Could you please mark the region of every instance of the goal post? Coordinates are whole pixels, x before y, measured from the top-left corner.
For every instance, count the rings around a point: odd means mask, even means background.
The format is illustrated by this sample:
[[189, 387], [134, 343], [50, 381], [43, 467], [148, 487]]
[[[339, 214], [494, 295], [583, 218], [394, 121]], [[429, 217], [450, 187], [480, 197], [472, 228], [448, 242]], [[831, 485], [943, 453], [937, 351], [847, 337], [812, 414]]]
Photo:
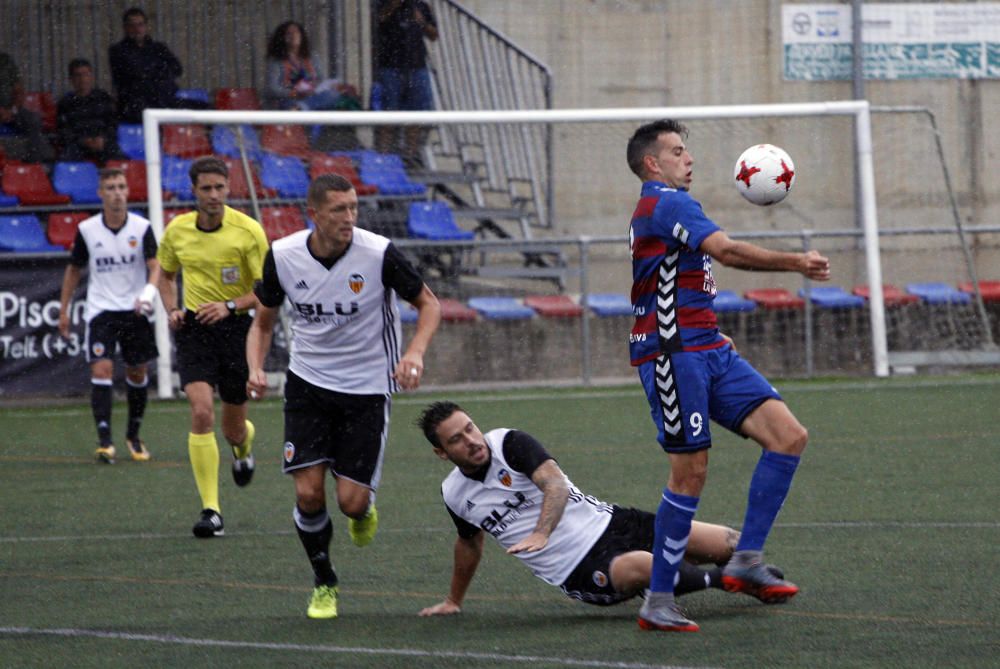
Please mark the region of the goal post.
[[[528, 143], [540, 141], [523, 130], [531, 127], [564, 128], [566, 124], [640, 123], [666, 118], [688, 121], [739, 119], [782, 119], [820, 117], [838, 117], [853, 121], [854, 164], [860, 183], [858, 208], [863, 236], [865, 280], [869, 287], [872, 366], [875, 376], [886, 377], [889, 373], [885, 312], [883, 299], [878, 216], [876, 202], [871, 115], [868, 101], [831, 101], [822, 102], [686, 107], [500, 111], [360, 112], [256, 111], [144, 110], [143, 123], [150, 222], [158, 239], [162, 238], [165, 223], [162, 174], [161, 128], [167, 124], [352, 126], [370, 128], [413, 125], [424, 126], [437, 132], [442, 144], [447, 129], [472, 134], [479, 132], [514, 141], [520, 136]], [[157, 342], [161, 352], [157, 367], [159, 396], [172, 396], [171, 345], [161, 304], [156, 324]], [[540, 159], [528, 150], [498, 150], [492, 158], [481, 146], [484, 156], [476, 159], [481, 165], [493, 160], [499, 163], [530, 165]], [[526, 195], [519, 190], [528, 181], [531, 188], [552, 187], [551, 183], [517, 176], [500, 185], [513, 200], [524, 201], [539, 193]], [[611, 168], [617, 173], [624, 171], [624, 143], [627, 138], [616, 135], [614, 140], [619, 152]], [[760, 136], [746, 136], [746, 144], [763, 141]], [[772, 130], [769, 140], [780, 144], [780, 135]], [[522, 231], [530, 235], [530, 226], [522, 221]], [[545, 215], [554, 216], [546, 207]], [[478, 139], [469, 145], [484, 143]]]

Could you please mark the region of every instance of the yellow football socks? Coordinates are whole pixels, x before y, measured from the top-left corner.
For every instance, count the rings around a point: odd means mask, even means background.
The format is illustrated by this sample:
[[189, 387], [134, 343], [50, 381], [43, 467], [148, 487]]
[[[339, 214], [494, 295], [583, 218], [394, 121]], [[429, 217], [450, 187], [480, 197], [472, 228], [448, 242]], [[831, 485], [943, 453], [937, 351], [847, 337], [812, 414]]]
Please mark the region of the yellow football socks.
[[189, 433], [188, 443], [189, 455], [198, 490], [202, 500], [202, 508], [212, 509], [216, 511], [220, 511], [218, 490], [219, 486], [218, 480], [219, 464], [220, 459], [217, 442], [214, 432], [203, 434]]
[[255, 435], [255, 428], [252, 422], [248, 420], [245, 420], [246, 430], [246, 435], [244, 439], [240, 444], [232, 446], [234, 455], [237, 459], [241, 459], [245, 458], [251, 453], [253, 442]]

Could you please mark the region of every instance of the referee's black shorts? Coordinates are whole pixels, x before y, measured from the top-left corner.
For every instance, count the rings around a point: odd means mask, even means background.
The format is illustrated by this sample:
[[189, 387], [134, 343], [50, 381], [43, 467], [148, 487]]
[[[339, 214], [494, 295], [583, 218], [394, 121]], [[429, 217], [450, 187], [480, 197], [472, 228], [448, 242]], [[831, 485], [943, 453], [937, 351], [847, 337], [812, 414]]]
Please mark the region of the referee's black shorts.
[[246, 339], [253, 318], [245, 314], [232, 315], [212, 325], [203, 325], [196, 320], [194, 312], [186, 311], [183, 326], [175, 332], [178, 371], [182, 388], [190, 383], [200, 381], [205, 382], [218, 389], [219, 395], [223, 402], [239, 405], [246, 402], [246, 384], [248, 377], [248, 368], [246, 360]]

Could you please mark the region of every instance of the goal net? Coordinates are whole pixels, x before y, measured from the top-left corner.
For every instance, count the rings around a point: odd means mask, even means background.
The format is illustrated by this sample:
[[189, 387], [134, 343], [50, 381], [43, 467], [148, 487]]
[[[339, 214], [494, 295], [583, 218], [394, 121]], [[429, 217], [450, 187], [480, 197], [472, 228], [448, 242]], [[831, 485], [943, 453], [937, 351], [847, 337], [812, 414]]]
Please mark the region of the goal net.
[[[355, 180], [361, 203], [359, 225], [392, 238], [418, 265], [437, 294], [464, 303], [475, 297], [551, 293], [585, 301], [590, 294], [627, 294], [631, 283], [625, 233], [639, 183], [625, 165], [624, 150], [630, 134], [643, 122], [669, 117], [686, 122], [695, 163], [692, 191], [708, 215], [732, 235], [785, 251], [815, 248], [832, 258], [833, 283], [849, 295], [866, 295], [860, 302], [826, 307], [808, 299], [786, 310], [761, 303], [753, 314], [722, 315], [722, 326], [745, 338], [741, 351], [766, 372], [793, 375], [837, 372], [888, 374], [892, 365], [930, 365], [934, 353], [989, 352], [992, 339], [975, 298], [941, 301], [934, 295], [883, 299], [882, 283], [895, 285], [903, 295], [917, 284], [946, 284], [952, 288], [973, 281], [976, 255], [990, 250], [962, 248], [932, 130], [926, 116], [918, 113], [871, 113], [866, 102], [844, 102], [683, 108], [494, 112], [261, 112], [146, 110], [144, 127], [151, 222], [159, 234], [170, 217], [193, 206], [185, 161], [210, 152], [228, 159], [231, 173], [230, 204], [260, 219], [272, 240], [308, 225], [304, 194], [310, 177], [330, 171]], [[791, 195], [779, 205], [759, 208], [744, 201], [733, 186], [733, 162], [746, 147], [764, 141], [783, 147], [794, 159], [798, 179]], [[623, 344], [609, 353], [589, 341], [604, 323], [585, 314], [560, 337], [549, 336], [535, 367], [562, 360], [552, 378], [615, 375], [628, 367]], [[814, 287], [797, 275], [734, 272], [715, 264], [717, 286], [742, 294], [755, 289], [784, 289], [794, 298], [809, 297]], [[462, 372], [471, 383], [483, 369], [505, 368], [504, 355], [526, 355], [526, 350], [489, 346]], [[170, 357], [165, 354], [159, 364], [160, 394], [172, 394]], [[905, 173], [914, 164], [923, 165], [919, 184]], [[274, 364], [279, 369], [284, 357], [280, 332]], [[168, 335], [160, 324], [161, 351], [170, 351]], [[615, 358], [614, 372], [600, 371], [608, 356]]]

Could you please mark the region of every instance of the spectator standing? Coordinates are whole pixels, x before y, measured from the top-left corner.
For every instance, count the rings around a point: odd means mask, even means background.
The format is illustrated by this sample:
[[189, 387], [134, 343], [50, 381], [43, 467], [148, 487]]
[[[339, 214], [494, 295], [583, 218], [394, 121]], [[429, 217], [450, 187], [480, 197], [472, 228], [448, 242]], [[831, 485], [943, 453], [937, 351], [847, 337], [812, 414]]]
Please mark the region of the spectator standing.
[[69, 76], [72, 90], [60, 99], [57, 107], [58, 129], [63, 148], [62, 159], [70, 161], [92, 160], [102, 164], [109, 160], [124, 158], [116, 139], [117, 115], [113, 98], [106, 91], [95, 88], [93, 68], [87, 59], [77, 58], [69, 63]]
[[0, 51], [0, 146], [9, 158], [26, 162], [39, 162], [52, 160], [54, 156], [51, 145], [42, 135], [41, 120], [37, 114], [23, 107], [24, 97], [24, 90], [19, 70], [12, 56]]
[[[427, 61], [427, 49], [424, 39], [436, 41], [439, 35], [436, 23], [428, 3], [423, 0], [380, 0], [377, 8], [376, 65], [376, 82], [380, 89], [379, 104], [382, 110], [422, 111], [433, 109], [433, 97]], [[376, 148], [381, 152], [399, 153], [409, 162], [419, 162], [418, 154], [423, 142], [423, 127], [407, 126], [403, 131], [403, 145], [399, 144], [400, 128], [380, 125], [376, 135]]]
[[321, 59], [311, 51], [308, 36], [303, 26], [295, 21], [286, 21], [278, 26], [269, 39], [267, 57], [267, 87], [264, 95], [269, 107], [286, 110], [327, 110], [360, 108], [353, 87], [325, 77]]
[[155, 41], [148, 34], [148, 20], [144, 10], [134, 6], [123, 14], [124, 39], [108, 48], [114, 89], [118, 99], [121, 122], [127, 123], [142, 123], [142, 111], [147, 108], [173, 108], [178, 106], [176, 94], [178, 89], [176, 80], [183, 72], [181, 63], [164, 43]]

